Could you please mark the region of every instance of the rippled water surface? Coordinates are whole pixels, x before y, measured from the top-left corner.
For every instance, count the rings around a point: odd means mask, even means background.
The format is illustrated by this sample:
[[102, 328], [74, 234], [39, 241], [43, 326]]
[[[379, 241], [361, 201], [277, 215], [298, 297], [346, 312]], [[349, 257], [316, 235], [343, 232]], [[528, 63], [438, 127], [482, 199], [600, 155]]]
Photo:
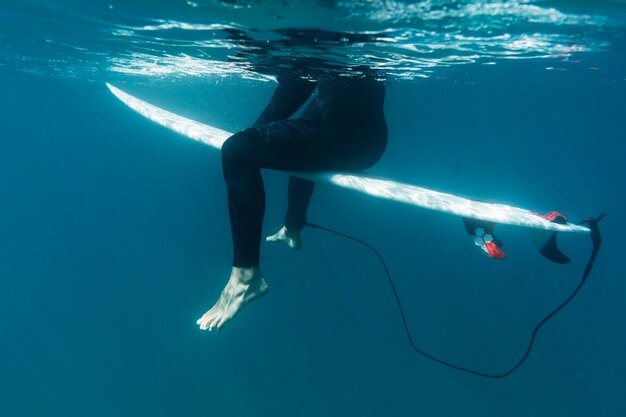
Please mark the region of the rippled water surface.
[[1, 64], [25, 71], [59, 76], [97, 79], [110, 72], [115, 73], [151, 76], [241, 75], [254, 78], [276, 66], [289, 67], [296, 57], [313, 59], [319, 68], [342, 70], [364, 65], [378, 69], [383, 76], [410, 79], [433, 76], [440, 67], [474, 63], [493, 65], [505, 60], [569, 58], [578, 53], [590, 53], [612, 49], [616, 36], [624, 32], [624, 2], [603, 0], [590, 2], [512, 0], [502, 1], [450, 0], [401, 1], [387, 0], [352, 1], [240, 1], [99, 2], [18, 0], [4, 0], [0, 14]]

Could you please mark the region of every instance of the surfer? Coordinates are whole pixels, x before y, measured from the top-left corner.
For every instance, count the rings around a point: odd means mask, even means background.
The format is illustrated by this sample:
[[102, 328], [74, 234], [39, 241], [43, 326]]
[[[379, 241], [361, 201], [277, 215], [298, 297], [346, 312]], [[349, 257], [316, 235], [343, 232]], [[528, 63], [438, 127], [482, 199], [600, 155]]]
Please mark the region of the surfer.
[[[260, 246], [265, 204], [265, 192], [260, 169], [271, 169], [295, 172], [362, 170], [370, 167], [381, 158], [387, 143], [387, 126], [383, 112], [385, 85], [370, 72], [364, 71], [358, 75], [344, 76], [324, 74], [314, 81], [293, 74], [278, 77], [278, 85], [270, 101], [252, 127], [232, 135], [222, 146], [223, 172], [226, 184], [234, 254], [230, 277], [217, 302], [196, 322], [202, 330], [219, 329], [230, 320], [248, 303], [264, 295], [269, 290], [260, 268]], [[268, 241], [283, 242], [293, 249], [301, 248], [300, 233], [306, 223], [306, 214], [314, 188], [314, 182], [291, 176], [288, 185], [288, 205], [283, 227], [274, 235], [267, 237]], [[290, 119], [312, 95], [310, 103], [297, 118]]]

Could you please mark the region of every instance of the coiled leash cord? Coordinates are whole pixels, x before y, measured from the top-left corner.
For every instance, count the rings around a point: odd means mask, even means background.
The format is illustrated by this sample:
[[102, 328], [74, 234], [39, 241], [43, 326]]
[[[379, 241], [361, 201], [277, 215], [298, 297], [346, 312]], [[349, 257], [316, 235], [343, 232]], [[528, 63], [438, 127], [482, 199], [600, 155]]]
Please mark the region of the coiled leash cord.
[[494, 374], [477, 371], [454, 364], [438, 358], [421, 350], [413, 340], [399, 295], [387, 266], [379, 252], [373, 246], [362, 240], [346, 234], [312, 223], [305, 223], [309, 227], [322, 230], [351, 240], [361, 244], [370, 249], [379, 259], [383, 267], [397, 304], [405, 331], [409, 342], [414, 351], [423, 356], [438, 363], [456, 370], [464, 372], [482, 377], [495, 379], [507, 377], [517, 370], [527, 359], [532, 349], [537, 334], [541, 327], [553, 317], [571, 301], [576, 296], [583, 286], [591, 271], [600, 248], [602, 241], [598, 223], [608, 214], [604, 213], [596, 218], [587, 218], [578, 224], [581, 225], [586, 225], [591, 229], [592, 250], [584, 271], [580, 282], [573, 292], [557, 307], [536, 325], [530, 338], [526, 351], [518, 362], [506, 372], [498, 374]]

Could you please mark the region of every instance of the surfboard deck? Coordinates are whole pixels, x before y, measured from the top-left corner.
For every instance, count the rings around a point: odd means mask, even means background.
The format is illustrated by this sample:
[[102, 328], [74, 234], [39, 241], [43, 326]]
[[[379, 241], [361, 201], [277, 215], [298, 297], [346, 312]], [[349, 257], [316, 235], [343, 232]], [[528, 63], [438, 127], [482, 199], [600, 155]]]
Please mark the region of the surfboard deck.
[[[558, 222], [551, 221], [536, 212], [513, 206], [495, 203], [482, 202], [414, 185], [370, 175], [363, 172], [290, 172], [289, 174], [315, 181], [328, 183], [375, 197], [451, 214], [467, 219], [473, 219], [496, 224], [504, 224], [556, 232], [590, 233], [590, 229], [584, 226], [574, 224], [566, 221]], [[191, 139], [219, 149], [232, 133], [176, 114], [142, 100], [106, 82], [107, 87], [116, 97], [130, 108], [148, 119], [166, 128]]]

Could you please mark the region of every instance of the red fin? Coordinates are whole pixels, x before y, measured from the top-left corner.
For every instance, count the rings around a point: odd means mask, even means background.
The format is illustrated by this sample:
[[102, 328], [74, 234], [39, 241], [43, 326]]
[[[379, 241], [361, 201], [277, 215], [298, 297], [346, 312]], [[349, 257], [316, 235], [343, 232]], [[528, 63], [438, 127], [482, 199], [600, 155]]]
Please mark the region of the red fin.
[[505, 258], [506, 254], [497, 246], [495, 242], [485, 242], [485, 246], [487, 250], [487, 253], [490, 258], [501, 259]]
[[549, 221], [554, 223], [563, 224], [567, 223], [568, 220], [566, 216], [559, 212], [555, 211], [552, 211], [548, 213], [543, 215], [538, 213], [535, 213], [539, 216]]

